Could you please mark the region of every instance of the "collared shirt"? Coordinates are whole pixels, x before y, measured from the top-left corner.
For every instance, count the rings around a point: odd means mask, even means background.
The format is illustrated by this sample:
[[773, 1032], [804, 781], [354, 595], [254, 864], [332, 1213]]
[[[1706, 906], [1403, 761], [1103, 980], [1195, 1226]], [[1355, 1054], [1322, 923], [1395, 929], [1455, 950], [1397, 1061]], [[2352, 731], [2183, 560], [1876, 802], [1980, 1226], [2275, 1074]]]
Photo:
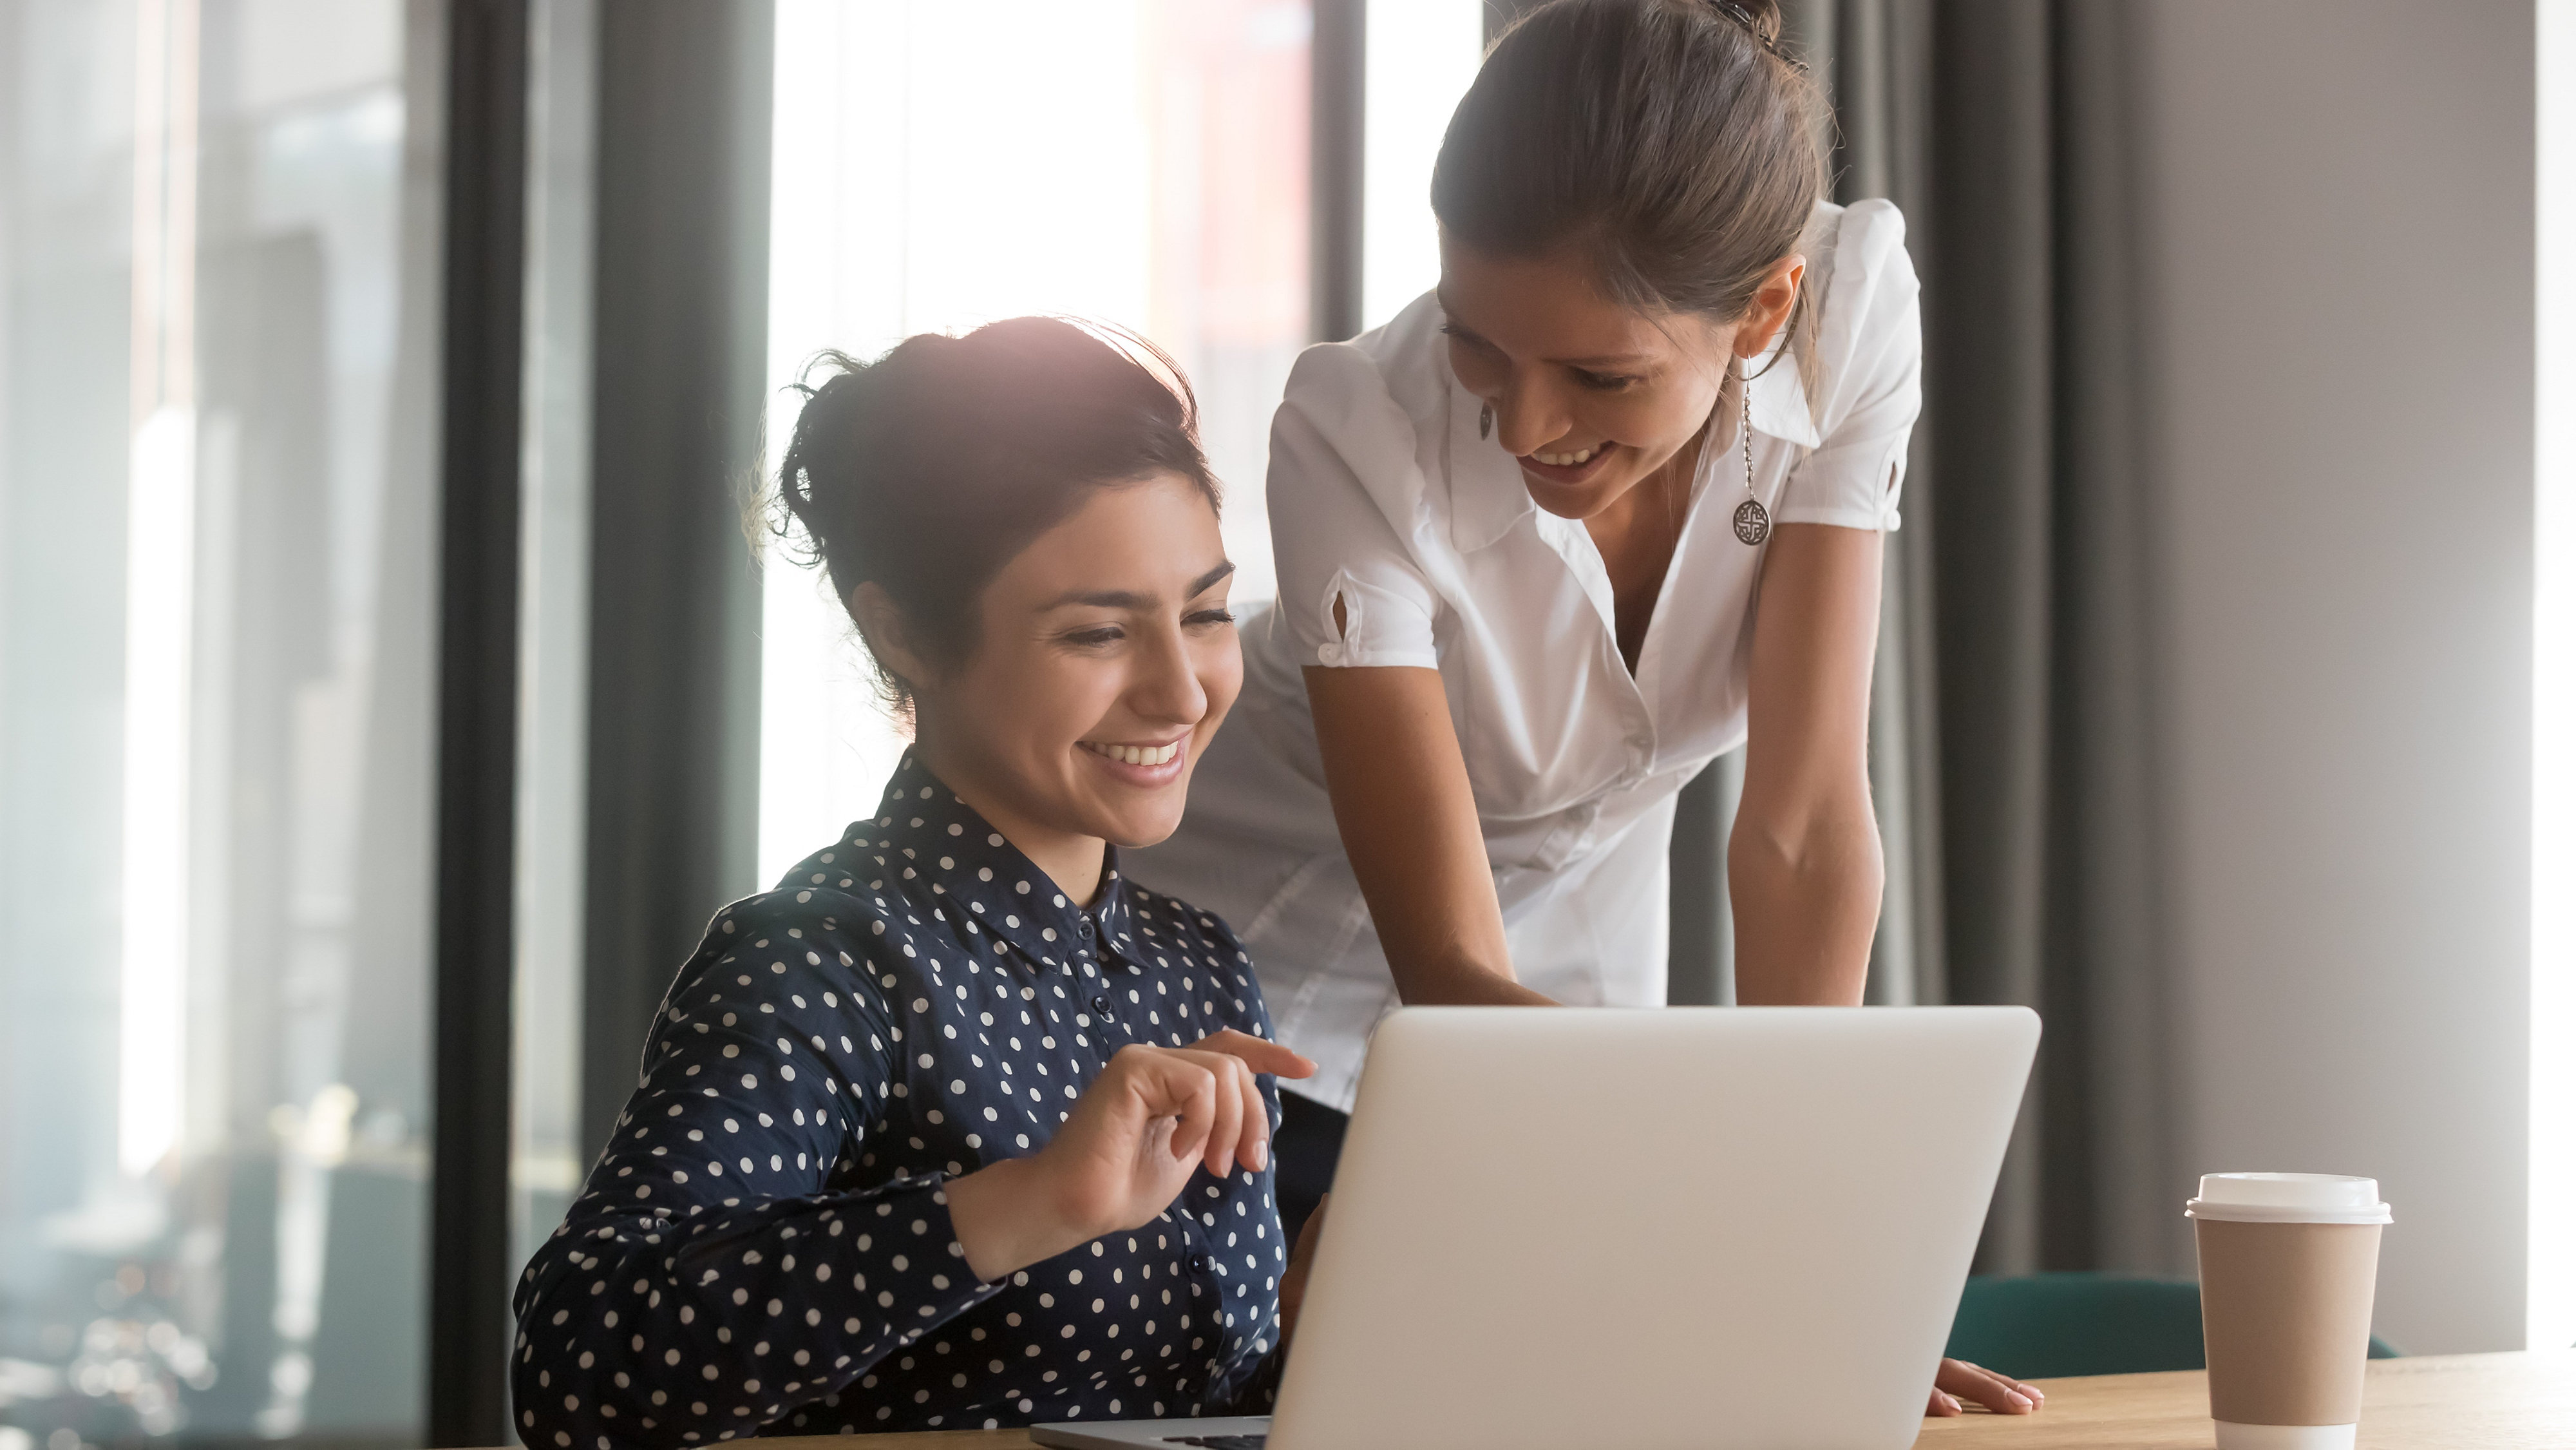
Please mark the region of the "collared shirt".
[[[890, 782], [878, 816], [793, 869], [775, 890], [725, 907], [673, 984], [645, 1050], [642, 1078], [584, 1190], [519, 1284], [514, 1386], [519, 1434], [535, 1450], [694, 1445], [744, 1435], [1003, 1426], [1077, 1418], [1144, 1418], [1259, 1409], [1273, 1381], [1277, 1286], [1286, 1262], [1269, 1172], [1194, 1173], [1176, 1203], [1144, 1228], [1105, 1236], [995, 1282], [978, 1280], [956, 1240], [943, 1187], [953, 1178], [1042, 1148], [1113, 1053], [1132, 1042], [1179, 1046], [1226, 1027], [1267, 1038], [1271, 1029], [1247, 957], [1222, 921], [1121, 880], [1113, 850], [1098, 902], [1080, 909], [970, 808], [907, 757]], [[1260, 1080], [1275, 1125], [1276, 1088]]]
[[[1452, 375], [1436, 296], [1426, 295], [1380, 330], [1300, 356], [1274, 427], [1268, 497], [1280, 585], [1277, 606], [1245, 620], [1245, 689], [1227, 725], [1195, 769], [1188, 817], [1168, 843], [1128, 857], [1131, 873], [1229, 916], [1259, 961], [1281, 1033], [1321, 1069], [1289, 1089], [1347, 1109], [1368, 1031], [1397, 1001], [1389, 970], [1335, 828], [1303, 685], [1305, 667], [1418, 666], [1439, 671], [1472, 784], [1514, 965], [1522, 982], [1565, 1003], [1651, 1005], [1664, 1000], [1667, 849], [1674, 795], [1706, 762], [1744, 741], [1755, 597], [1766, 548], [1745, 546], [1729, 525], [1748, 488], [1734, 427], [1715, 427], [1692, 484], [1691, 503], [1633, 674], [1621, 656], [1609, 575], [1585, 525], [1538, 510], [1512, 456], [1479, 429], [1483, 404]], [[1920, 406], [1917, 288], [1896, 210], [1876, 201], [1819, 209], [1806, 243], [1808, 295], [1818, 309], [1811, 398], [1795, 356], [1780, 358], [1750, 385], [1752, 488], [1776, 522], [1893, 530], [1908, 438]]]

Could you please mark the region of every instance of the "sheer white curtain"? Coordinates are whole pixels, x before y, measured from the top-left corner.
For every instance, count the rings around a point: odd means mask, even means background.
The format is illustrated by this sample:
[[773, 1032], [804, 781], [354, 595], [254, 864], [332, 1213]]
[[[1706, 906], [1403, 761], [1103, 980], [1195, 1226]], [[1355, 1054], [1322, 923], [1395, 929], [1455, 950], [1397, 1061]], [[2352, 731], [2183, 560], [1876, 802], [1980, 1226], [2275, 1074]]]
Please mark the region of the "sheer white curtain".
[[[1304, 0], [1112, 0], [1076, 7], [1025, 0], [965, 7], [925, 0], [785, 0], [778, 6], [770, 321], [772, 459], [792, 422], [796, 398], [782, 390], [821, 348], [870, 357], [907, 335], [1029, 313], [1073, 314], [1130, 326], [1174, 353], [1201, 398], [1206, 447], [1226, 489], [1225, 531], [1245, 599], [1268, 594], [1272, 569], [1262, 491], [1269, 414], [1307, 329], [1309, 10]], [[903, 743], [874, 701], [863, 653], [822, 575], [771, 549], [764, 610], [761, 869], [766, 881], [872, 808]]]

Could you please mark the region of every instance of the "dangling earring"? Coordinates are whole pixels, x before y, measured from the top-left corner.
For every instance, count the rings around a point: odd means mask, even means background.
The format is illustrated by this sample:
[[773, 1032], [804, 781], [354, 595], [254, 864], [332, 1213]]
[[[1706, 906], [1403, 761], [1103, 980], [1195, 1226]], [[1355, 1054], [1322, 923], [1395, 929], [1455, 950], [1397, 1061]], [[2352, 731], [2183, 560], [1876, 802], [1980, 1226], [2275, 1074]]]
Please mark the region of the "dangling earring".
[[1479, 434], [1480, 440], [1490, 439], [1494, 418], [1492, 407], [1488, 404], [1481, 407], [1479, 422]]
[[1771, 530], [1771, 520], [1754, 487], [1754, 474], [1750, 443], [1750, 416], [1749, 385], [1751, 380], [1749, 370], [1742, 378], [1742, 411], [1739, 426], [1739, 434], [1745, 468], [1745, 485], [1749, 497], [1735, 509], [1732, 518], [1733, 530], [1741, 542], [1748, 546], [1759, 546], [1765, 542]]

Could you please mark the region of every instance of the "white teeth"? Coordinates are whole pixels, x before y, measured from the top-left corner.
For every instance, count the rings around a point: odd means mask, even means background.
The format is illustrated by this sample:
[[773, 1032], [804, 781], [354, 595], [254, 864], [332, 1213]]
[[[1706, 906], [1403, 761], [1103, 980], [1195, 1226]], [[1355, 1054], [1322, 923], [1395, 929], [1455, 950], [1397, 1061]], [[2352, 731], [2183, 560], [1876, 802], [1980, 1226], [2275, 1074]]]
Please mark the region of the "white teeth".
[[1576, 466], [1587, 462], [1606, 445], [1596, 445], [1576, 452], [1559, 454], [1537, 453], [1532, 455], [1537, 461], [1550, 466]]
[[1084, 743], [1085, 747], [1108, 758], [1131, 765], [1152, 766], [1167, 763], [1175, 757], [1181, 743], [1176, 741], [1159, 747], [1141, 747], [1125, 745]]

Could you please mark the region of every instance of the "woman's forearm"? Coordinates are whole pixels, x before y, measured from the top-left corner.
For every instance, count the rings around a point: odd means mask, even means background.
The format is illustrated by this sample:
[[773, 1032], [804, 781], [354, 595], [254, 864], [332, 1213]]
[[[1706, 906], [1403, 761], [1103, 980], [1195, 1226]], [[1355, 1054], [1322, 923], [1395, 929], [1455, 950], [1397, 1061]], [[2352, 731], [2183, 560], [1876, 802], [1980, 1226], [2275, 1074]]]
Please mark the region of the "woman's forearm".
[[1879, 835], [1865, 795], [1856, 800], [1818, 808], [1802, 823], [1775, 823], [1753, 813], [1740, 814], [1730, 839], [1727, 866], [1734, 925], [1736, 997], [1741, 1005], [1857, 1005], [1861, 1000], [1883, 893], [1884, 866]]
[[1816, 524], [1783, 524], [1773, 536], [1761, 581], [1749, 682], [1749, 713], [1742, 800], [1729, 845], [1728, 872], [1735, 927], [1737, 1001], [1748, 1004], [1857, 1004], [1861, 1000], [1883, 887], [1884, 865], [1868, 787], [1867, 748], [1870, 684], [1879, 619], [1880, 537], [1873, 532]]
[[947, 1182], [946, 1193], [955, 1236], [972, 1273], [981, 1281], [993, 1281], [1076, 1246], [1094, 1235], [1070, 1223], [1043, 1169], [1030, 1157], [1000, 1160]]
[[1554, 999], [1520, 984], [1510, 973], [1507, 961], [1496, 968], [1469, 961], [1411, 959], [1399, 966], [1391, 954], [1389, 964], [1398, 984], [1399, 998], [1407, 1005], [1555, 1005]]
[[1552, 1000], [1516, 981], [1472, 789], [1437, 672], [1426, 668], [1310, 669], [1306, 671], [1309, 700], [1339, 832], [1402, 1000], [1409, 1005], [1544, 1005]]

